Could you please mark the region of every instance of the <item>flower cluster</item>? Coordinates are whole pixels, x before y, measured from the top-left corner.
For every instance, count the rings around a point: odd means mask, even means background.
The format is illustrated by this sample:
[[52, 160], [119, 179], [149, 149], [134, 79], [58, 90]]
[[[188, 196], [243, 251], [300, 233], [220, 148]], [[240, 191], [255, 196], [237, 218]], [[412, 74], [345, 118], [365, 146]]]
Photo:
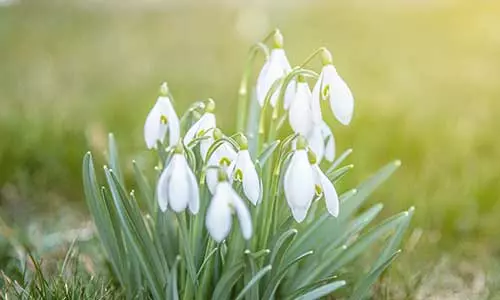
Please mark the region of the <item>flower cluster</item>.
[[[165, 82], [160, 89], [160, 95], [147, 117], [144, 127], [144, 136], [147, 147], [151, 149], [166, 148], [169, 155], [163, 163], [163, 169], [156, 188], [157, 199], [162, 212], [170, 209], [179, 214], [187, 208], [193, 215], [200, 211], [200, 190], [206, 186], [212, 197], [206, 210], [205, 225], [214, 240], [221, 242], [230, 234], [233, 216], [237, 217], [242, 234], [246, 240], [252, 237], [252, 223], [251, 208], [262, 204], [269, 208], [277, 204], [262, 203], [264, 193], [267, 197], [263, 201], [275, 201], [277, 193], [282, 190], [293, 217], [298, 223], [304, 220], [314, 200], [324, 198], [328, 212], [333, 216], [339, 216], [339, 200], [334, 186], [319, 166], [323, 160], [333, 161], [335, 154], [335, 143], [332, 131], [323, 119], [320, 103], [327, 100], [334, 116], [342, 124], [349, 125], [353, 112], [353, 97], [351, 91], [333, 66], [330, 52], [322, 47], [304, 63], [319, 55], [323, 66], [319, 75], [300, 66], [292, 68], [283, 48], [283, 37], [279, 31], [275, 31], [272, 37], [272, 47], [256, 80], [255, 99], [260, 107], [260, 123], [265, 122], [267, 106], [273, 110], [267, 143], [263, 142], [266, 133], [261, 130], [258, 138], [253, 137], [251, 142], [257, 145], [257, 151], [249, 151], [249, 138], [242, 133], [227, 137], [217, 126], [214, 101], [210, 99], [193, 107], [180, 120], [172, 104], [173, 98]], [[263, 162], [256, 159], [257, 155], [273, 144], [273, 138], [281, 127], [276, 121], [281, 105], [284, 111], [282, 115], [288, 122], [294, 133], [280, 145], [280, 155], [270, 167], [277, 175], [278, 180], [263, 182]], [[312, 78], [315, 82], [312, 91], [307, 80]], [[188, 124], [183, 132], [181, 124]], [[246, 108], [248, 104], [244, 103], [240, 107]]]

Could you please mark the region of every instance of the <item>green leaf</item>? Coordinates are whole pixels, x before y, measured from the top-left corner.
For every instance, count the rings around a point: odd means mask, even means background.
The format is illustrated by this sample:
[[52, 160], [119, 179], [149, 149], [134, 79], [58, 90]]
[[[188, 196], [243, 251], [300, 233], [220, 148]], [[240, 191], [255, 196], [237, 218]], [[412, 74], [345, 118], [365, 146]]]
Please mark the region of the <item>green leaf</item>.
[[334, 161], [328, 169], [326, 173], [330, 173], [333, 172], [346, 158], [354, 151], [350, 148], [349, 148], [341, 154], [338, 159]]
[[272, 276], [267, 286], [263, 295], [262, 299], [272, 299], [281, 282], [284, 278], [291, 267], [300, 262], [300, 261], [313, 254], [313, 251], [309, 251], [300, 255], [294, 259], [279, 271], [276, 275]]
[[229, 299], [230, 294], [235, 284], [236, 284], [243, 274], [244, 267], [244, 263], [238, 263], [230, 268], [226, 268], [225, 272], [223, 274], [217, 284], [212, 295], [212, 299], [220, 300], [225, 299]]
[[124, 179], [123, 174], [121, 170], [119, 159], [118, 150], [115, 139], [113, 133], [109, 133], [108, 136], [108, 162], [110, 167], [113, 171], [121, 185], [125, 186], [124, 183]]
[[143, 273], [154, 297], [161, 300], [165, 297], [162, 283], [166, 281], [165, 274], [168, 274], [167, 266], [163, 266], [152, 241], [148, 234], [146, 227], [142, 219], [142, 215], [138, 209], [132, 207], [126, 194], [111, 170], [105, 168], [105, 174], [123, 229], [128, 241], [140, 264]]
[[297, 300], [321, 299], [319, 298], [330, 295], [332, 293], [338, 289], [344, 286], [345, 286], [346, 282], [344, 281], [336, 281], [331, 283], [330, 283], [317, 288], [301, 296], [296, 298], [296, 300]]
[[139, 191], [140, 199], [143, 199], [143, 202], [148, 211], [151, 216], [154, 216], [155, 212], [155, 202], [154, 197], [155, 193], [151, 187], [146, 177], [140, 169], [135, 160], [133, 162], [133, 166], [135, 181], [136, 182], [138, 191]]
[[270, 264], [262, 269], [252, 278], [238, 295], [236, 298], [236, 300], [238, 300], [242, 299], [245, 294], [249, 291], [251, 287], [257, 283], [264, 275], [270, 271], [271, 271], [272, 267]]
[[179, 300], [178, 288], [177, 279], [177, 270], [181, 257], [177, 256], [173, 265], [172, 266], [169, 278], [167, 296], [168, 294], [168, 299], [173, 300]]
[[351, 170], [355, 167], [351, 164], [335, 170], [329, 173], [324, 174], [329, 178], [329, 179], [331, 182], [335, 182], [339, 180], [344, 176]]
[[382, 264], [373, 270], [365, 277], [356, 284], [352, 293], [349, 299], [352, 300], [366, 299], [369, 296], [370, 288], [377, 279], [382, 273], [396, 258], [400, 253], [400, 249], [388, 257]]
[[273, 265], [276, 261], [277, 257], [281, 259], [285, 256], [284, 255], [290, 246], [297, 234], [297, 230], [292, 228], [283, 233], [278, 239], [276, 243], [273, 248], [270, 259], [270, 264]]
[[401, 165], [401, 161], [395, 161], [390, 163], [385, 166], [374, 175], [364, 182], [358, 186], [356, 195], [347, 201], [341, 201], [339, 220], [341, 222], [347, 221], [366, 200], [369, 195], [379, 186], [386, 180], [387, 180], [394, 171]]
[[257, 160], [257, 163], [262, 167], [264, 166], [267, 161], [273, 154], [279, 145], [280, 143], [280, 141], [278, 140], [271, 143], [271, 144], [267, 146], [259, 156]]

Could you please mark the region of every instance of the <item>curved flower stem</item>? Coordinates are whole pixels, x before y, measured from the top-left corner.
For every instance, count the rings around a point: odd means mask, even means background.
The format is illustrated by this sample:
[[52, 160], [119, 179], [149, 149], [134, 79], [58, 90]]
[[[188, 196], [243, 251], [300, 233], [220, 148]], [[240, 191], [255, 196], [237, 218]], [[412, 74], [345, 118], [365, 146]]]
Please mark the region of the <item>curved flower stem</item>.
[[267, 47], [262, 43], [256, 43], [250, 50], [245, 67], [243, 75], [238, 92], [237, 122], [237, 131], [243, 131], [245, 126], [247, 113], [249, 95], [248, 90], [248, 85], [249, 79], [252, 73], [252, 66], [258, 53], [262, 52], [267, 60], [269, 55], [269, 51]]
[[315, 57], [322, 52], [326, 50], [326, 48], [325, 47], [321, 47], [317, 49], [304, 60], [300, 66], [300, 68], [302, 68], [306, 65]]

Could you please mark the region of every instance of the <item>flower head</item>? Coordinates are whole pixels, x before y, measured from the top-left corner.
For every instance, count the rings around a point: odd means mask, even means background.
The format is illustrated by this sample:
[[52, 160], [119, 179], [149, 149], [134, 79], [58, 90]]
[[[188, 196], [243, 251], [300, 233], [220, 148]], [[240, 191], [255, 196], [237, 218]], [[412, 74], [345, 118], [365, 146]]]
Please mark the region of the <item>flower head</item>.
[[186, 146], [194, 139], [203, 136], [208, 137], [200, 142], [200, 152], [203, 159], [205, 159], [208, 149], [214, 140], [211, 131], [216, 128], [216, 119], [213, 113], [215, 106], [214, 102], [210, 99], [207, 105], [206, 111], [197, 122], [194, 123], [187, 132], [184, 137], [183, 142]]
[[[261, 107], [264, 105], [266, 97], [275, 81], [281, 78], [291, 70], [291, 67], [283, 48], [283, 43], [281, 34], [277, 31], [274, 37], [275, 44], [273, 49], [271, 51], [269, 57], [265, 63], [259, 74], [256, 87], [257, 99]], [[270, 102], [273, 107], [276, 105], [279, 93], [279, 87], [271, 96]]]
[[161, 211], [166, 211], [169, 205], [174, 212], [183, 212], [188, 206], [191, 213], [196, 214], [199, 209], [199, 192], [197, 180], [190, 167], [184, 155], [176, 150], [176, 151], [168, 164], [160, 176], [157, 186], [157, 195]]
[[157, 100], [157, 101], [147, 116], [144, 128], [144, 135], [146, 144], [149, 149], [156, 148], [158, 140], [163, 144], [167, 130], [169, 134], [169, 145], [172, 146], [178, 142], [180, 135], [179, 120], [168, 95], [168, 89], [166, 83], [163, 83], [160, 95]]
[[[354, 106], [354, 101], [353, 96], [349, 88], [343, 79], [340, 77], [332, 63], [331, 54], [325, 49], [323, 53], [323, 63], [324, 65], [318, 80], [313, 90], [313, 98], [316, 104], [317, 108], [319, 108], [319, 99], [329, 100], [331, 110], [339, 122], [340, 122], [344, 125], [348, 125], [352, 118]], [[321, 111], [316, 111], [316, 115], [321, 114]]]
[[308, 85], [302, 76], [299, 76], [295, 95], [291, 101], [288, 113], [290, 126], [291, 126], [295, 133], [298, 133], [305, 136], [309, 134], [313, 128], [314, 124], [311, 106], [312, 99], [312, 95]]
[[307, 151], [305, 148], [305, 139], [299, 135], [299, 139], [297, 142], [297, 148], [293, 154], [284, 176], [284, 191], [286, 199], [295, 220], [300, 223], [305, 219], [315, 193], [315, 180], [313, 170], [310, 163], [309, 163]]
[[316, 156], [319, 163], [324, 158], [332, 163], [335, 157], [335, 142], [333, 134], [331, 130], [325, 122], [321, 120], [321, 123], [315, 126], [310, 133], [306, 136], [309, 146]]
[[214, 194], [218, 183], [218, 169], [222, 170], [227, 174], [231, 164], [236, 158], [237, 154], [232, 145], [228, 142], [224, 141], [222, 144], [217, 147], [210, 157], [207, 162], [207, 166], [206, 179], [207, 186], [212, 194]]
[[222, 242], [229, 234], [232, 224], [233, 213], [237, 215], [243, 237], [248, 240], [252, 234], [252, 226], [250, 213], [244, 202], [240, 197], [233, 189], [229, 181], [223, 180], [217, 186], [214, 194], [208, 208], [206, 218], [206, 226], [213, 239], [218, 242]]
[[246, 146], [243, 146], [237, 154], [235, 161], [230, 166], [231, 181], [238, 180], [242, 182], [243, 190], [246, 197], [255, 205], [259, 202], [262, 195], [261, 192], [261, 185], [259, 177], [254, 164], [252, 161], [250, 154]]

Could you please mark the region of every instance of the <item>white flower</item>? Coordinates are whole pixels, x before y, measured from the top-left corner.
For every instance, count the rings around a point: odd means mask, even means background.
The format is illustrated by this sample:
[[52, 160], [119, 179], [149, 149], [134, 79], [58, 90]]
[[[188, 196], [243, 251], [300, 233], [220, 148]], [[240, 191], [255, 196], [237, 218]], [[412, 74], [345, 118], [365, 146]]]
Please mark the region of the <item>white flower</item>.
[[312, 96], [311, 92], [307, 83], [303, 81], [299, 80], [296, 91], [295, 95], [291, 101], [288, 113], [289, 113], [289, 122], [294, 132], [303, 135], [308, 135], [313, 128], [314, 124], [313, 121], [313, 117], [311, 108]]
[[299, 142], [297, 142], [297, 146], [298, 150], [295, 151], [291, 158], [291, 160], [284, 176], [284, 191], [287, 202], [292, 212], [292, 214], [296, 221], [300, 223], [305, 219], [315, 193], [315, 180], [312, 167], [309, 162], [307, 152]]
[[168, 96], [164, 95], [158, 97], [157, 101], [147, 116], [144, 128], [144, 135], [146, 144], [149, 149], [156, 148], [158, 140], [162, 143], [168, 130], [169, 134], [169, 145], [171, 146], [176, 144], [180, 137], [179, 120]]
[[[265, 63], [259, 74], [257, 81], [256, 88], [257, 99], [261, 107], [263, 106], [265, 102], [266, 96], [270, 90], [275, 81], [281, 78], [288, 73], [291, 69], [290, 63], [289, 63], [285, 53], [284, 49], [280, 48], [275, 48], [271, 50], [270, 55], [268, 59]], [[278, 87], [272, 95], [270, 101], [271, 105], [274, 107], [278, 99], [280, 87]]]
[[189, 166], [183, 154], [179, 153], [175, 153], [169, 163], [160, 176], [157, 187], [157, 194], [160, 208], [162, 211], [166, 211], [168, 206], [175, 212], [183, 212], [188, 206], [191, 213], [196, 214], [199, 209], [199, 190], [196, 178]]
[[223, 169], [227, 173], [228, 169], [231, 164], [236, 158], [237, 155], [235, 150], [229, 142], [224, 142], [219, 146], [217, 147], [208, 160], [207, 166], [213, 168], [208, 168], [206, 172], [206, 182], [207, 186], [212, 194], [214, 194], [216, 187], [218, 183], [218, 169], [212, 167], [219, 167]]
[[290, 105], [295, 97], [295, 96], [297, 92], [297, 87], [298, 83], [296, 79], [292, 79], [288, 84], [286, 90], [285, 89], [284, 102], [284, 109], [287, 110], [289, 109]]
[[236, 213], [240, 226], [243, 237], [248, 240], [252, 234], [252, 226], [250, 213], [243, 201], [233, 189], [230, 183], [226, 181], [222, 181], [217, 186], [207, 211], [206, 220], [206, 226], [213, 239], [218, 242], [222, 242], [228, 235], [230, 231], [232, 223], [232, 217], [234, 213]]
[[331, 162], [335, 159], [335, 142], [333, 134], [331, 130], [325, 122], [321, 120], [321, 123], [315, 126], [311, 132], [306, 136], [309, 146], [316, 156], [319, 163], [324, 158]]
[[260, 201], [261, 193], [261, 189], [260, 180], [258, 174], [247, 149], [243, 149], [239, 151], [235, 160], [230, 167], [231, 180], [237, 179], [242, 181], [243, 191], [247, 198], [255, 205]]
[[184, 137], [183, 141], [186, 146], [195, 138], [203, 136], [207, 136], [208, 138], [200, 142], [200, 153], [203, 159], [205, 159], [208, 149], [213, 142], [214, 141], [213, 136], [211, 130], [215, 129], [216, 125], [216, 120], [215, 115], [211, 112], [205, 112], [202, 116], [197, 122], [193, 124]]
[[333, 184], [329, 179], [322, 171], [317, 164], [315, 164], [312, 166], [315, 178], [316, 190], [320, 192], [323, 196], [326, 203], [326, 207], [329, 213], [333, 216], [337, 217], [339, 213], [339, 199], [336, 191]]
[[344, 125], [348, 125], [352, 118], [354, 106], [354, 101], [353, 96], [349, 88], [342, 78], [338, 74], [334, 66], [330, 62], [324, 65], [318, 80], [313, 90], [313, 100], [314, 102], [313, 106], [316, 107], [314, 110], [316, 118], [321, 118], [321, 112], [319, 109], [319, 100], [321, 99], [325, 100], [328, 99], [333, 113], [339, 122], [340, 122]]

